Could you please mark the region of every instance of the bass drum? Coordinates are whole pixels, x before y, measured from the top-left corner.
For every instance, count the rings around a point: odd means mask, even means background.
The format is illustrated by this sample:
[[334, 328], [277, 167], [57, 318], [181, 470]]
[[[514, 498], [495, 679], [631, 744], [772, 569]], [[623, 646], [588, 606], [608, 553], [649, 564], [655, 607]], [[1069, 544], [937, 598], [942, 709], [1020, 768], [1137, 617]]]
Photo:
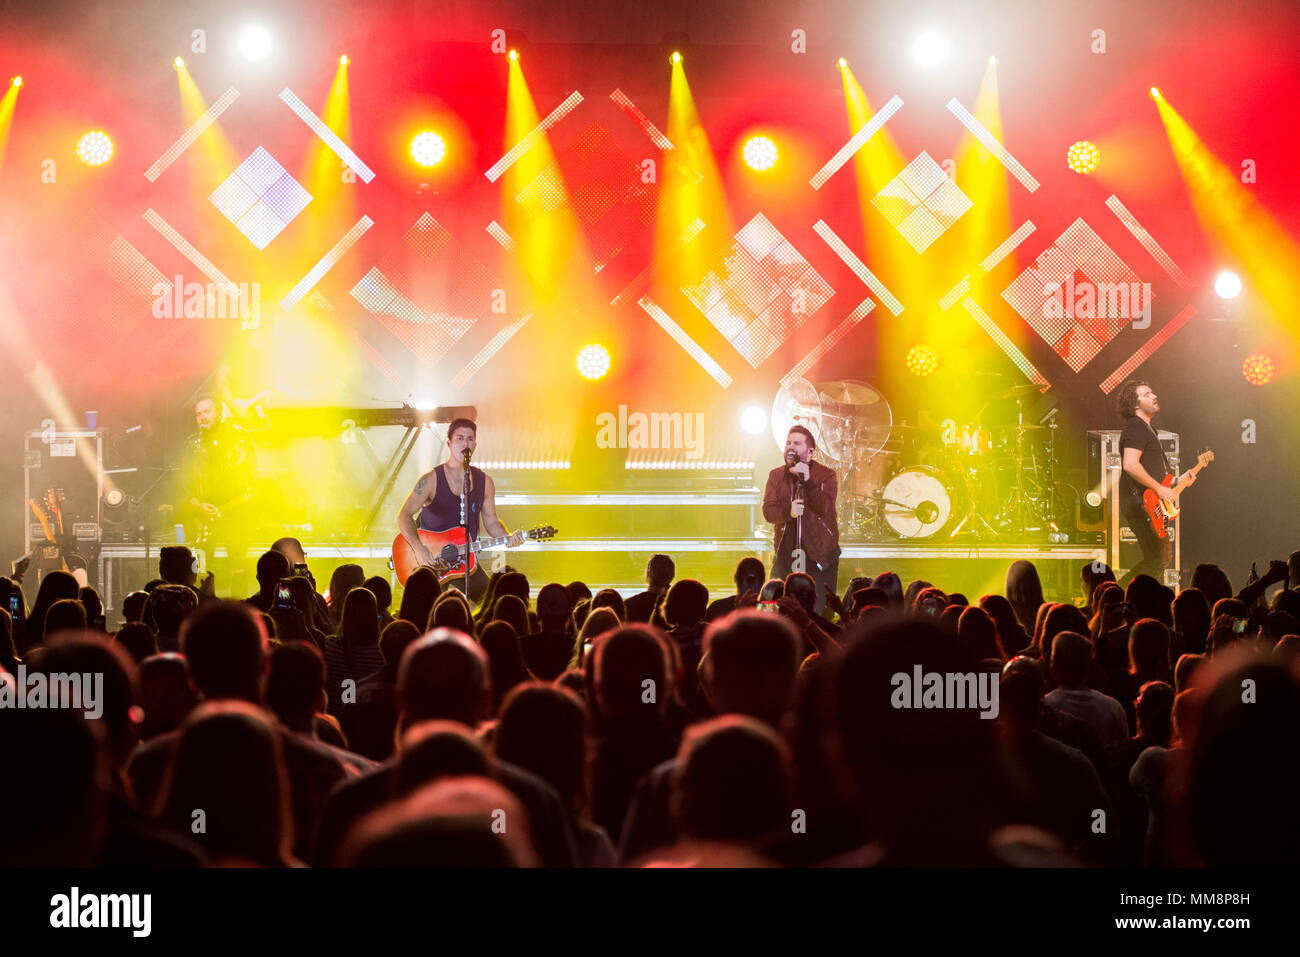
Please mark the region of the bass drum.
[[956, 505], [955, 485], [942, 471], [924, 466], [917, 466], [900, 471], [894, 475], [885, 486], [882, 495], [884, 521], [900, 539], [915, 540], [929, 539], [944, 531], [955, 517]]

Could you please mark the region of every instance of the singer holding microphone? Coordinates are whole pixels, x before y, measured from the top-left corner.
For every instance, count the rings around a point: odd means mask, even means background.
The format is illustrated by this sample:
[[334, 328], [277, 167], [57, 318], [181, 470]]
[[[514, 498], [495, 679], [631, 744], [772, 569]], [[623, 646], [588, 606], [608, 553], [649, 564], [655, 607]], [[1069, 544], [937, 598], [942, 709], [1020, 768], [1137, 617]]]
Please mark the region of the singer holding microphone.
[[783, 578], [792, 572], [806, 572], [818, 584], [816, 609], [819, 613], [824, 606], [826, 587], [837, 593], [838, 563], [840, 551], [836, 511], [837, 479], [835, 471], [813, 460], [815, 441], [811, 432], [801, 424], [790, 427], [785, 443], [785, 464], [772, 470], [768, 476], [763, 503], [764, 518], [775, 526], [772, 572], [774, 577]]
[[[508, 532], [496, 514], [494, 481], [481, 470], [469, 464], [476, 446], [476, 425], [471, 419], [459, 418], [449, 424], [447, 438], [450, 456], [447, 461], [421, 477], [399, 510], [397, 524], [400, 533], [414, 551], [421, 565], [432, 564], [435, 557], [419, 538], [417, 528], [438, 532], [461, 526], [465, 527], [469, 543], [477, 540], [481, 528], [486, 529], [490, 536], [499, 538], [509, 536], [509, 547], [519, 546], [524, 540], [524, 531]], [[480, 561], [468, 578], [468, 597], [473, 602], [479, 602], [490, 580]], [[453, 579], [449, 584], [465, 590], [465, 579]]]

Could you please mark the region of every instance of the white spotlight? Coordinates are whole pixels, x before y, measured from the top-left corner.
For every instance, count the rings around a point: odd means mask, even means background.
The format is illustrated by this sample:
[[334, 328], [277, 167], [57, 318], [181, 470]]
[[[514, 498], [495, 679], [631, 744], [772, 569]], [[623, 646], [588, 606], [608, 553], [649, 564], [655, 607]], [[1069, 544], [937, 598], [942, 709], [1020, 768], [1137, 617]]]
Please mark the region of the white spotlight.
[[944, 35], [928, 30], [918, 35], [914, 41], [912, 47], [913, 56], [919, 65], [926, 68], [936, 67], [944, 62], [948, 57], [951, 46], [950, 42]]
[[743, 431], [750, 435], [759, 435], [765, 430], [767, 423], [767, 416], [763, 409], [757, 406], [750, 406], [745, 408], [741, 414], [740, 423]]
[[259, 26], [253, 26], [245, 29], [241, 34], [238, 41], [239, 52], [243, 58], [252, 62], [260, 62], [266, 59], [271, 53], [273, 44], [270, 33], [265, 29]]
[[1230, 271], [1223, 271], [1217, 277], [1215, 283], [1215, 291], [1222, 299], [1232, 299], [1238, 296], [1242, 289], [1242, 282], [1238, 275]]

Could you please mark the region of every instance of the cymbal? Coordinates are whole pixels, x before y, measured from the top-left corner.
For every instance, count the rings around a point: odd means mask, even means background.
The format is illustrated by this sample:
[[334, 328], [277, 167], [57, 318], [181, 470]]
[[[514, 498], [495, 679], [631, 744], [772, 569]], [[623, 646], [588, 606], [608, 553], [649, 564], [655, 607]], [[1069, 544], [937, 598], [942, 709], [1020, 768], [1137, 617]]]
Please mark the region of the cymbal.
[[866, 383], [850, 380], [843, 380], [820, 384], [816, 387], [821, 411], [821, 438], [818, 449], [824, 449], [827, 456], [841, 462], [856, 460], [879, 450], [889, 438], [892, 416], [888, 402], [881, 393]]
[[885, 401], [881, 394], [866, 384], [849, 380], [844, 380], [818, 384], [817, 388], [824, 402], [828, 399], [834, 402], [862, 406], [871, 406]]
[[1051, 427], [1046, 425], [1033, 424], [1017, 425], [1012, 424], [1010, 425], [995, 426], [991, 427], [991, 431], [998, 432], [1009, 432], [1021, 430], [1026, 431], [1048, 431]]
[[1011, 387], [999, 397], [1002, 398], [1022, 398], [1041, 393], [1041, 387], [1034, 384], [1021, 384]]

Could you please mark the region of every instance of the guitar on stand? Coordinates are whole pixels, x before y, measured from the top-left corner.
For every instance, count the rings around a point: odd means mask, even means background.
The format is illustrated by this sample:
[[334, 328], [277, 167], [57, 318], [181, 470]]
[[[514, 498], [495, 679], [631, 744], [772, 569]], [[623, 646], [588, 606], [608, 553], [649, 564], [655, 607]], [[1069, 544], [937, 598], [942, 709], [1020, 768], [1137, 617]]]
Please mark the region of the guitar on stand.
[[[457, 578], [463, 578], [477, 567], [477, 552], [504, 546], [509, 542], [510, 536], [482, 539], [467, 544], [465, 529], [459, 525], [443, 531], [416, 530], [420, 540], [437, 558], [432, 566], [441, 583], [445, 584]], [[402, 534], [398, 534], [393, 541], [391, 564], [400, 583], [404, 586], [410, 574], [420, 565], [413, 549]], [[552, 525], [541, 525], [525, 532], [525, 540], [544, 541], [554, 537], [558, 532]]]
[[45, 539], [38, 552], [38, 574], [42, 577], [48, 571], [61, 570], [73, 574], [81, 588], [88, 586], [88, 575], [85, 560], [69, 544], [68, 537], [65, 532], [62, 514], [63, 489], [50, 487], [44, 495], [44, 507], [33, 498], [28, 503], [43, 532]]
[[[1143, 506], [1150, 519], [1152, 529], [1158, 538], [1167, 539], [1169, 525], [1177, 518], [1181, 510], [1176, 503], [1162, 500], [1152, 488], [1144, 489], [1142, 496]], [[1175, 477], [1171, 474], [1166, 474], [1162, 480], [1162, 485], [1172, 490], [1176, 496], [1191, 483], [1202, 469], [1214, 460], [1214, 453], [1207, 448], [1198, 454], [1198, 464], [1186, 473], [1181, 481], [1174, 485]]]

